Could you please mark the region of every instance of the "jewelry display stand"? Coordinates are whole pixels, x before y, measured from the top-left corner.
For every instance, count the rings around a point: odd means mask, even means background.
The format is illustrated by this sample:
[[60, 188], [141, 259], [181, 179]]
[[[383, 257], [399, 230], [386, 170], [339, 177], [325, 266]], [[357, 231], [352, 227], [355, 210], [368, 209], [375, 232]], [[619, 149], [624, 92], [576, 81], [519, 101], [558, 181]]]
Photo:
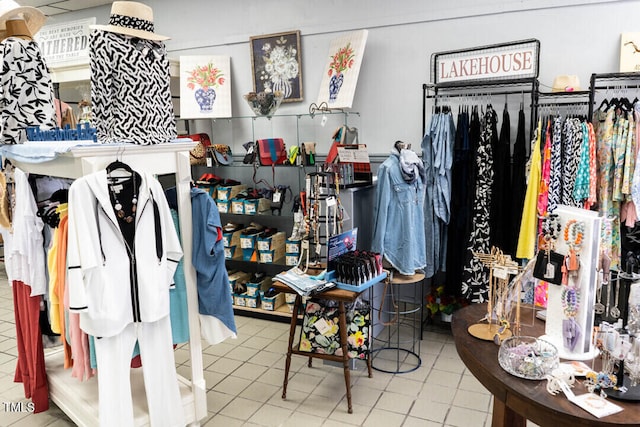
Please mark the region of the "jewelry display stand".
[[[597, 350], [593, 345], [591, 337], [595, 317], [594, 308], [597, 285], [597, 273], [596, 269], [599, 251], [602, 219], [597, 212], [563, 205], [559, 205], [553, 213], [558, 214], [563, 231], [568, 223], [573, 220], [584, 223], [584, 227], [581, 246], [578, 254], [579, 268], [577, 278], [571, 278], [579, 293], [579, 304], [574, 319], [580, 331], [576, 346], [571, 350], [564, 345], [563, 322], [567, 317], [562, 302], [564, 285], [549, 285], [545, 334], [542, 338], [552, 343], [557, 347], [560, 358], [571, 360], [588, 360], [594, 358], [597, 354]], [[557, 239], [555, 250], [563, 255], [569, 254], [569, 246], [562, 236]]]

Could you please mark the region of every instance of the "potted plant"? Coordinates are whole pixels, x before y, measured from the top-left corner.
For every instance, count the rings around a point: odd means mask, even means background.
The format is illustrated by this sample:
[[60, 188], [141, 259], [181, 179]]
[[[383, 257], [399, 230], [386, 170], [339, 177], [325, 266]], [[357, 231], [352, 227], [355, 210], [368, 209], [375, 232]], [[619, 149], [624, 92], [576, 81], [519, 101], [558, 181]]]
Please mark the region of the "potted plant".
[[454, 311], [467, 305], [468, 303], [465, 299], [452, 295], [445, 294], [445, 289], [443, 285], [436, 287], [432, 287], [432, 291], [426, 298], [426, 306], [432, 318], [438, 313], [440, 313], [441, 317], [444, 322], [451, 322], [452, 315]]

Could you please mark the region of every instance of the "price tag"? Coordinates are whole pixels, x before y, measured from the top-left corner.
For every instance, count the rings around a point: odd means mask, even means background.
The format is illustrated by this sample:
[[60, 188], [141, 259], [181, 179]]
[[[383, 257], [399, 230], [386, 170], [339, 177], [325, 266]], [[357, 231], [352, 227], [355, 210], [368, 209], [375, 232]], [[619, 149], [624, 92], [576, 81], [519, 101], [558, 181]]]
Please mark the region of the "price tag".
[[273, 193], [273, 199], [272, 199], [274, 203], [280, 203], [282, 194], [280, 191], [275, 191], [277, 192]]
[[208, 167], [212, 167], [212, 158], [208, 157], [206, 159], [206, 166]]
[[301, 243], [302, 250], [309, 250], [309, 241], [307, 240], [302, 240], [302, 245]]
[[327, 116], [324, 113], [321, 120], [321, 125], [323, 128], [326, 124], [328, 120]]
[[320, 319], [312, 325], [316, 328], [321, 335], [325, 335], [325, 334], [330, 332], [331, 331], [331, 327], [328, 322], [324, 319]]
[[326, 199], [327, 208], [328, 207], [332, 207], [336, 205], [336, 198], [333, 196], [331, 196]]
[[316, 244], [315, 253], [318, 255], [322, 254], [321, 253], [321, 245], [319, 242]]
[[508, 270], [503, 268], [494, 268], [493, 272], [493, 276], [496, 278], [501, 279], [507, 279], [508, 277]]

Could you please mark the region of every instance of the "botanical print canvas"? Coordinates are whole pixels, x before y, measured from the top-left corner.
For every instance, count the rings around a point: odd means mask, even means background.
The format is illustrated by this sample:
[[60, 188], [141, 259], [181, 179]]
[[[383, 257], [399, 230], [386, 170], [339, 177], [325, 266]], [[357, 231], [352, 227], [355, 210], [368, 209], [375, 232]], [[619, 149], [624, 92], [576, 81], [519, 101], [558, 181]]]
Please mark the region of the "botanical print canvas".
[[231, 98], [230, 57], [217, 55], [200, 55], [196, 56], [180, 56], [180, 118], [186, 118], [190, 119], [232, 117]]
[[252, 69], [255, 92], [269, 91], [274, 92], [279, 91], [283, 93], [284, 98], [282, 102], [303, 101], [302, 86], [302, 71], [300, 37], [300, 31], [294, 31], [253, 37], [250, 38]]
[[640, 72], [640, 33], [622, 33], [621, 37], [620, 56], [620, 72]]
[[354, 32], [348, 33], [331, 41], [327, 62], [321, 83], [318, 97], [317, 104], [326, 103], [329, 109], [340, 108], [351, 108], [356, 89], [357, 81], [360, 70], [368, 33], [367, 29]]

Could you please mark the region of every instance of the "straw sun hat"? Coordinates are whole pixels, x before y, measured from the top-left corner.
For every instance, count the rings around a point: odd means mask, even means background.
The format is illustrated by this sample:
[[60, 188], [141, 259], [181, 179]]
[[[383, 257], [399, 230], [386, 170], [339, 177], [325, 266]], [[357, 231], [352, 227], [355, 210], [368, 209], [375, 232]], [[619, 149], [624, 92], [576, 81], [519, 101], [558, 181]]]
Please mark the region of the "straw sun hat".
[[26, 23], [27, 27], [32, 35], [36, 34], [44, 24], [46, 20], [46, 16], [41, 11], [34, 7], [26, 6], [21, 6], [16, 2], [12, 0], [0, 0], [0, 38], [3, 39], [6, 37], [6, 21], [12, 18], [22, 18]]
[[159, 41], [168, 40], [170, 37], [159, 35], [154, 33], [153, 13], [152, 8], [144, 4], [132, 1], [114, 1], [111, 8], [109, 25], [92, 25], [91, 28], [140, 38], [150, 40]]

